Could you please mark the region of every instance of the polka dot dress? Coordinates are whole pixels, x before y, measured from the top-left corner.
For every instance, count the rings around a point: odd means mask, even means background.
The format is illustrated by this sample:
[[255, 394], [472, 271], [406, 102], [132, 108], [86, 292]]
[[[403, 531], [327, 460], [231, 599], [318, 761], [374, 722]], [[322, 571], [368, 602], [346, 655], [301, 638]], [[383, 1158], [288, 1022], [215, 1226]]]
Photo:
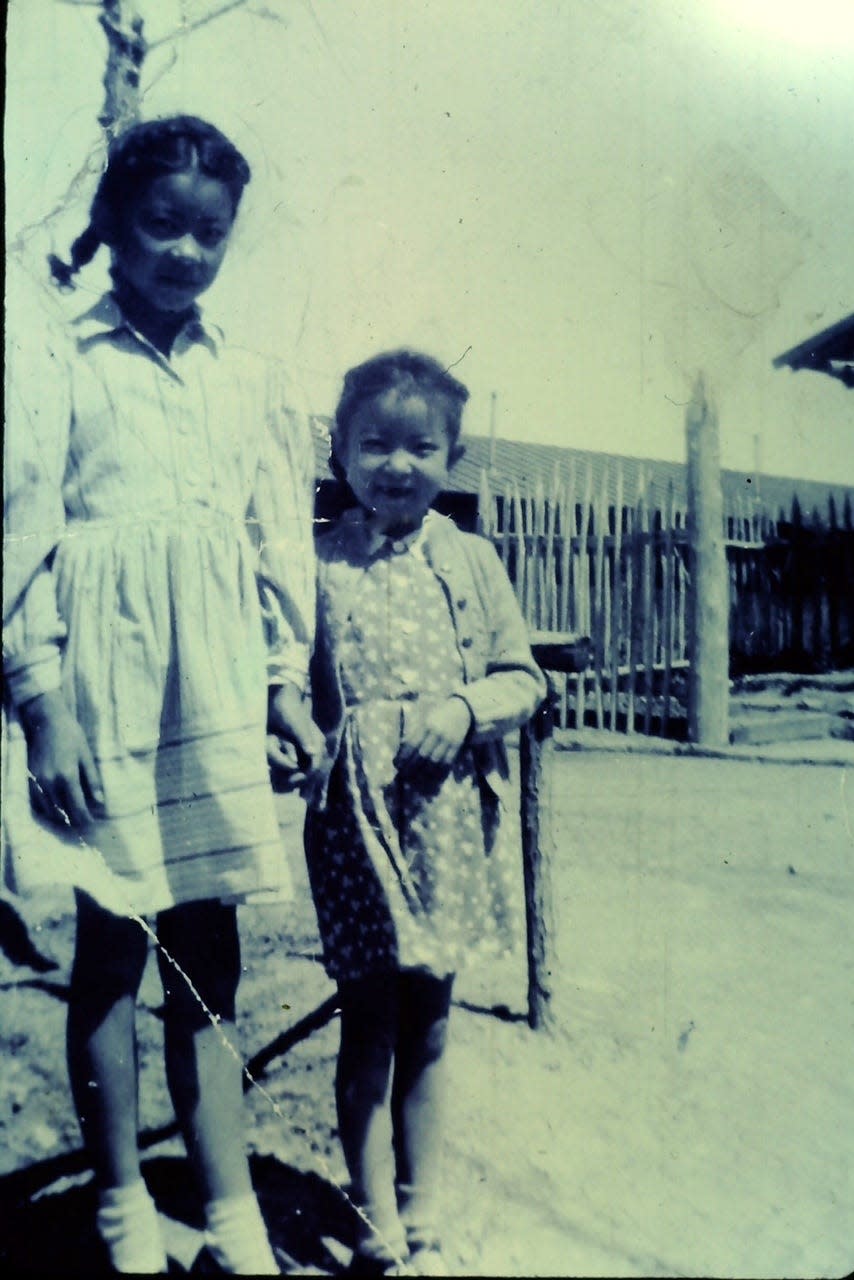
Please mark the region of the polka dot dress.
[[440, 976], [456, 971], [469, 956], [494, 954], [513, 945], [517, 922], [511, 916], [513, 863], [497, 842], [497, 800], [477, 777], [471, 749], [464, 747], [451, 767], [419, 761], [398, 770], [395, 761], [410, 717], [419, 717], [461, 685], [463, 667], [443, 586], [415, 547], [399, 542], [388, 545], [366, 568], [337, 648], [347, 716], [342, 748], [331, 778], [327, 809], [309, 817], [307, 848], [308, 868], [329, 975], [341, 982], [391, 968], [420, 967]]

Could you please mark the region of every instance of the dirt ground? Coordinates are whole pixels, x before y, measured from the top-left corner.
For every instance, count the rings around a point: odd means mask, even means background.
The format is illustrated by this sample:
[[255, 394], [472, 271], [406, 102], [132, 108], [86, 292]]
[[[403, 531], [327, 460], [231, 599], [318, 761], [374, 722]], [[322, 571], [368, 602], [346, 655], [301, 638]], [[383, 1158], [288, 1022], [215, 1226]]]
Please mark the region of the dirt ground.
[[[445, 1186], [447, 1252], [455, 1274], [523, 1276], [842, 1276], [854, 1266], [854, 744], [843, 744], [851, 763], [812, 764], [589, 751], [553, 753], [544, 797], [554, 853], [555, 1031], [532, 1033], [525, 1021], [524, 955], [461, 976], [452, 1020], [451, 1087]], [[19, 1271], [93, 1274], [90, 1188], [65, 1081], [62, 1040], [71, 925], [54, 904], [15, 904], [30, 932], [17, 937], [8, 906], [0, 903], [7, 956], [0, 961], [0, 1261], [7, 1275]], [[335, 1017], [270, 1065], [248, 1098], [253, 1177], [284, 1270], [337, 1273], [347, 1264], [354, 1222], [338, 1187], [346, 1178], [336, 1136], [332, 1084], [338, 1027]], [[293, 906], [241, 911], [245, 971], [240, 1030], [247, 1059], [333, 993], [317, 961], [318, 941], [299, 857], [299, 806], [284, 800], [281, 816], [299, 887]], [[198, 1217], [164, 1087], [156, 966], [147, 970], [139, 1016], [145, 1172], [164, 1217], [175, 1263], [188, 1267], [198, 1247]]]

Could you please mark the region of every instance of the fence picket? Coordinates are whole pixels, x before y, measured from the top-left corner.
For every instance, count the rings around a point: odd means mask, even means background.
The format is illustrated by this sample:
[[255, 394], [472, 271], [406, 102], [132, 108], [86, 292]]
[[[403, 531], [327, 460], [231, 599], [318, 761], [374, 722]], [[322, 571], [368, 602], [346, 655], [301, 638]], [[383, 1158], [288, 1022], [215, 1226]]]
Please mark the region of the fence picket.
[[622, 462], [618, 458], [616, 466], [613, 547], [613, 585], [611, 595], [610, 672], [610, 709], [609, 728], [614, 731], [617, 727], [619, 704], [618, 673], [620, 662], [620, 647], [622, 627], [623, 587], [622, 557], [623, 491], [623, 473]]
[[558, 621], [558, 629], [578, 632], [573, 604], [573, 571], [572, 542], [575, 530], [575, 466], [572, 462], [563, 501], [564, 503], [561, 514], [561, 527], [563, 535], [562, 547], [561, 575], [564, 594]]
[[674, 487], [672, 478], [668, 485], [663, 518], [662, 564], [663, 592], [662, 665], [663, 663], [661, 736], [667, 736], [669, 726], [674, 635], [673, 616], [674, 593], [673, 588], [674, 572], [673, 553]]
[[607, 516], [607, 473], [603, 470], [602, 490], [595, 508], [591, 503], [591, 537], [593, 560], [593, 593], [592, 626], [594, 646], [593, 688], [597, 729], [602, 729], [604, 725], [604, 713], [602, 680], [605, 658], [604, 560], [605, 538], [605, 524]]
[[525, 618], [530, 625], [532, 621], [527, 611], [527, 582], [529, 576], [525, 542], [524, 521], [522, 502], [519, 492], [518, 485], [514, 483], [512, 493], [512, 522], [514, 538], [513, 544], [516, 574], [514, 583], [520, 607]]
[[643, 733], [648, 736], [651, 730], [653, 699], [655, 620], [654, 597], [654, 563], [653, 550], [654, 528], [654, 491], [651, 484], [649, 490], [644, 496], [642, 507], [641, 527], [642, 545], [642, 599], [643, 621], [641, 654], [643, 667], [643, 696], [644, 704]]
[[479, 483], [477, 522], [477, 532], [483, 536], [491, 539], [497, 526], [496, 513], [487, 475], [485, 470], [481, 468]]

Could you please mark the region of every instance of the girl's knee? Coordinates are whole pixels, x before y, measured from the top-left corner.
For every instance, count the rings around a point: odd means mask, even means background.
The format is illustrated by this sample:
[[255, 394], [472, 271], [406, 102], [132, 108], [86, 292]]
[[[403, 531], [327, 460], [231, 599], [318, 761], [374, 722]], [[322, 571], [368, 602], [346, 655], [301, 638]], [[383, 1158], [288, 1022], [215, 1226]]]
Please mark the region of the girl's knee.
[[444, 1054], [447, 1042], [448, 1018], [446, 1015], [435, 1020], [427, 1026], [421, 1039], [421, 1046], [422, 1054], [425, 1065], [438, 1061]]
[[384, 973], [340, 984], [339, 990], [341, 1005], [341, 1037], [337, 1076], [339, 1096], [345, 1102], [357, 1093], [362, 1103], [378, 1105], [386, 1098], [398, 1035], [398, 986], [396, 973]]
[[392, 1080], [392, 1053], [362, 1053], [355, 1055], [342, 1051], [338, 1058], [336, 1073], [336, 1094], [339, 1105], [349, 1109], [367, 1110], [388, 1105]]
[[78, 892], [75, 950], [70, 982], [70, 996], [72, 1003], [106, 1000], [113, 1001], [127, 995], [136, 997], [147, 960], [148, 940], [139, 923], [134, 919], [117, 916], [101, 907], [87, 895]]
[[441, 978], [417, 971], [411, 971], [403, 974], [401, 988], [401, 1035], [408, 1051], [423, 1067], [441, 1059], [446, 1048], [453, 975]]
[[236, 1014], [236, 995], [241, 972], [240, 950], [235, 908], [212, 901], [186, 904], [162, 912], [157, 921], [157, 957], [164, 994], [166, 1017], [175, 1017], [194, 1027], [203, 1027], [211, 1016], [234, 1022]]

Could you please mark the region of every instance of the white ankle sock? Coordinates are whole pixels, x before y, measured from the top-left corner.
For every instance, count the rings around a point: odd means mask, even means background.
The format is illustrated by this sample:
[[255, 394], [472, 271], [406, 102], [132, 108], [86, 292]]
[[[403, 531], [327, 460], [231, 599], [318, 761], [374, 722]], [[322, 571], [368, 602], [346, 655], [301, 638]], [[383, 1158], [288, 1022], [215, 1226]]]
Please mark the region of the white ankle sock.
[[435, 1188], [398, 1183], [396, 1189], [400, 1218], [405, 1228], [407, 1240], [411, 1246], [437, 1244], [439, 1240], [438, 1227], [438, 1217]]
[[406, 1257], [407, 1247], [404, 1232], [392, 1194], [385, 1203], [365, 1201], [359, 1206], [367, 1221], [361, 1218], [356, 1252], [361, 1257], [393, 1262], [399, 1261]]
[[228, 1197], [210, 1202], [205, 1209], [207, 1226], [205, 1239], [208, 1250], [219, 1265], [231, 1274], [278, 1275], [280, 1271], [272, 1251], [258, 1203], [254, 1193], [242, 1196]]
[[156, 1207], [147, 1190], [144, 1181], [140, 1178], [132, 1184], [108, 1188], [99, 1192], [96, 1219], [97, 1231], [107, 1248], [112, 1266], [119, 1272], [153, 1274], [166, 1272], [167, 1260]]

